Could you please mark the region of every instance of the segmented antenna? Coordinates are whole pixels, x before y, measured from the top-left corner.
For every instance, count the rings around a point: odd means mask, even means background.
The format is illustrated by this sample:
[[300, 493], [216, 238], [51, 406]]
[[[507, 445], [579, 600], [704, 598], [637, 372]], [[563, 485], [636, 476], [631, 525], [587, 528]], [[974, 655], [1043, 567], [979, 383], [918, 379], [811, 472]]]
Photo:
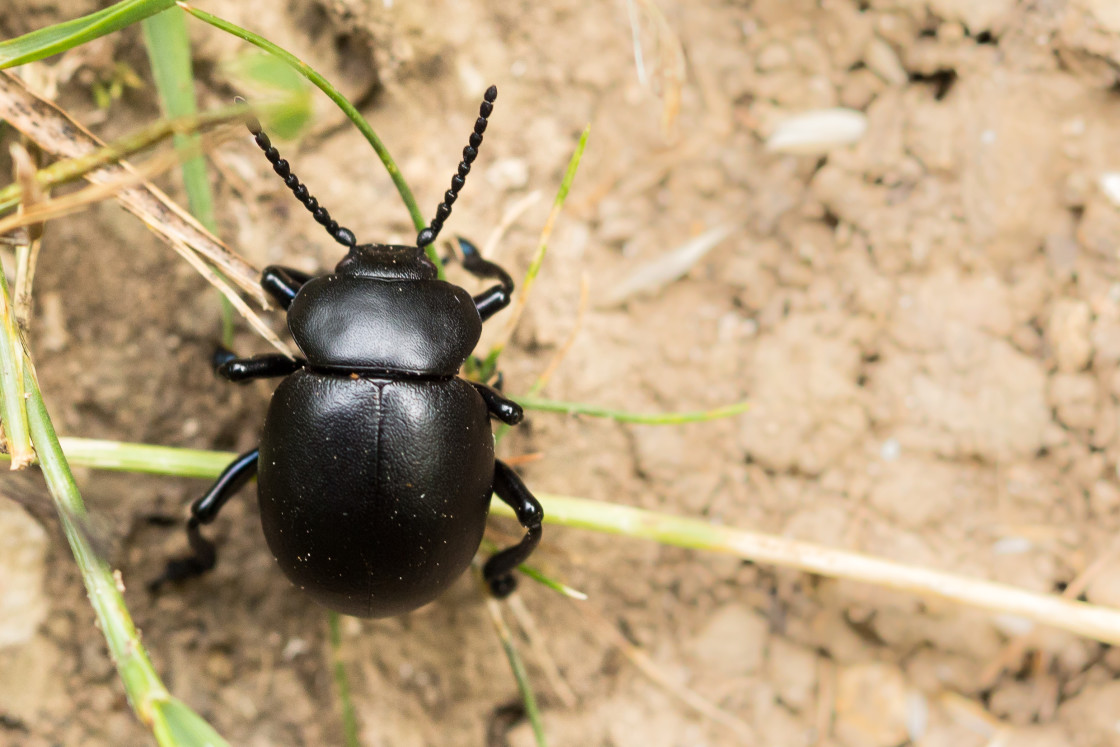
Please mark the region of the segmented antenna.
[[438, 205], [435, 216], [428, 227], [420, 231], [417, 238], [417, 246], [422, 248], [434, 242], [443, 226], [444, 221], [448, 218], [459, 192], [463, 188], [466, 176], [470, 173], [471, 165], [478, 155], [478, 148], [482, 142], [488, 118], [492, 112], [493, 104], [497, 96], [497, 88], [492, 84], [484, 94], [484, 100], [481, 105], [479, 115], [469, 139], [469, 145], [463, 149], [463, 159], [458, 166], [457, 173], [451, 180], [451, 188], [445, 193], [443, 202]]
[[256, 118], [250, 117], [246, 122], [248, 129], [254, 136], [255, 141], [273, 167], [276, 174], [283, 178], [286, 185], [296, 197], [337, 242], [348, 248], [353, 248], [356, 243], [356, 236], [350, 229], [340, 226], [330, 215], [326, 208], [319, 205], [315, 197], [311, 196], [306, 186], [292, 173], [288, 162], [280, 157], [278, 150], [273, 146]]

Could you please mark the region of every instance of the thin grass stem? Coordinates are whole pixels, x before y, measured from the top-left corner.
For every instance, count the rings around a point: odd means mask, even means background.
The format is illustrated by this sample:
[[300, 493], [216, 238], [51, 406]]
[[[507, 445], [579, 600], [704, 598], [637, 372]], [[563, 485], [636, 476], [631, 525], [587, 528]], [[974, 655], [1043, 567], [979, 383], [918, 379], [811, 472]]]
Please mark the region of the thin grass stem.
[[[669, 545], [733, 555], [757, 563], [794, 568], [821, 576], [852, 580], [923, 596], [945, 599], [998, 614], [1018, 616], [1038, 624], [1048, 625], [1105, 643], [1120, 645], [1120, 610], [1064, 599], [1057, 595], [1038, 593], [984, 580], [899, 563], [852, 552], [716, 524], [694, 518], [682, 517], [616, 504], [542, 492], [537, 496], [546, 507], [546, 523], [650, 540]], [[106, 442], [75, 438], [61, 439], [70, 461], [76, 464], [121, 470], [154, 453], [150, 450], [187, 453], [181, 457], [161, 457], [161, 462], [171, 468], [164, 474], [214, 478], [237, 455], [229, 452], [208, 452], [124, 443], [108, 450]], [[515, 518], [512, 509], [497, 499], [491, 505], [491, 514]], [[152, 464], [143, 471], [159, 472]]]
[[639, 413], [574, 402], [566, 402], [531, 396], [519, 396], [514, 399], [525, 409], [574, 415], [584, 415], [605, 418], [625, 423], [648, 425], [677, 425], [687, 423], [705, 422], [737, 415], [747, 412], [750, 407], [750, 402], [741, 402], [708, 410], [658, 413]]
[[[198, 114], [189, 41], [184, 14], [179, 8], [171, 8], [166, 11], [144, 19], [141, 23], [145, 45], [164, 114], [168, 118], [191, 116]], [[218, 230], [205, 159], [200, 154], [183, 158], [180, 168], [191, 214], [211, 233], [217, 234]], [[232, 346], [234, 329], [234, 307], [224, 295], [218, 294], [221, 306], [222, 343], [228, 348]], [[198, 133], [176, 133], [173, 137], [176, 149], [181, 153], [197, 150], [200, 143]]]
[[[244, 118], [250, 109], [244, 105], [232, 105], [209, 112], [158, 121], [87, 154], [58, 161], [36, 172], [35, 179], [45, 192], [57, 186], [72, 182], [106, 165], [116, 163], [127, 157], [178, 134], [194, 133]], [[10, 210], [21, 201], [23, 192], [19, 182], [0, 188], [0, 213]]]
[[524, 662], [514, 642], [512, 633], [502, 615], [500, 602], [487, 595], [487, 609], [515, 679], [525, 707], [526, 716], [529, 720], [538, 747], [547, 747], [547, 740], [538, 704], [530, 682]]
[[496, 368], [497, 359], [511, 338], [527, 303], [528, 297], [542, 265], [555, 224], [561, 212], [578, 169], [590, 132], [590, 124], [584, 129], [570, 159], [538, 242], [538, 246], [522, 284], [521, 289], [507, 323], [507, 327], [502, 339], [492, 347], [486, 358], [484, 370], [491, 371]]
[[[86, 510], [40, 392], [32, 365], [17, 337], [13, 337], [7, 326], [0, 325], [0, 347], [16, 349], [20, 354], [29, 430], [48, 489], [55, 503], [60, 522], [81, 574], [91, 603], [132, 707], [141, 721], [152, 729], [158, 743], [170, 747], [184, 745], [213, 745], [217, 747], [227, 744], [207, 722], [170, 694], [157, 675], [124, 602], [122, 580], [93, 548], [84, 529]], [[6, 283], [0, 281], [0, 299], [9, 309], [11, 304]]]
[[[373, 129], [356, 108], [332, 85], [319, 73], [294, 55], [260, 36], [221, 18], [197, 9], [184, 2], [178, 2], [179, 7], [200, 20], [248, 42], [283, 61], [301, 74], [327, 95], [359, 130], [374, 149], [401, 197], [417, 230], [423, 229], [427, 224], [408, 185], [387, 148]], [[441, 269], [442, 264], [433, 247], [428, 247], [429, 254]]]
[[0, 344], [0, 395], [2, 399], [0, 416], [13, 470], [21, 469], [34, 461], [34, 454], [32, 450], [22, 373], [23, 363], [22, 347], [5, 274], [0, 268], [0, 326], [4, 340]]
[[332, 670], [333, 676], [337, 690], [342, 711], [342, 716], [345, 744], [349, 747], [360, 747], [359, 730], [356, 712], [353, 702], [345, 666], [341, 653], [342, 641], [339, 614], [331, 610], [328, 614], [328, 623]]

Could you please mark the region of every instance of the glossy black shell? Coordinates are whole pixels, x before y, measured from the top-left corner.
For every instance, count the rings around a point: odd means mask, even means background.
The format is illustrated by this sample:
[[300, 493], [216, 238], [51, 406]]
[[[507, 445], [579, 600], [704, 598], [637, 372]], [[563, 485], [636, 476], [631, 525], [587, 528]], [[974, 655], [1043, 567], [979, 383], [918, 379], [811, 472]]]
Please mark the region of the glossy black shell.
[[295, 338], [311, 365], [391, 371], [403, 374], [453, 376], [473, 348], [481, 330], [481, 320], [476, 331], [464, 325], [452, 326], [466, 303], [477, 320], [471, 296], [462, 289], [442, 281], [377, 281], [333, 275], [310, 280], [295, 298], [290, 311], [293, 330], [301, 331]]
[[273, 396], [260, 441], [259, 496], [264, 535], [281, 569], [297, 585], [326, 607], [354, 616], [377, 617], [402, 614], [437, 598], [468, 566], [480, 544], [488, 512], [494, 468], [494, 449], [487, 409], [478, 392], [461, 379], [425, 382], [328, 375], [302, 369], [282, 382]]
[[469, 293], [435, 278], [434, 268], [416, 247], [367, 246], [357, 248], [329, 275], [308, 280], [289, 307], [289, 327], [308, 360], [308, 366], [283, 380], [273, 395], [262, 432], [258, 470], [260, 510], [265, 537], [279, 565], [290, 580], [323, 605], [343, 613], [363, 617], [397, 616], [435, 599], [468, 567], [480, 544], [488, 512], [494, 473], [494, 446], [486, 403], [470, 384], [454, 376], [479, 339], [482, 324]]

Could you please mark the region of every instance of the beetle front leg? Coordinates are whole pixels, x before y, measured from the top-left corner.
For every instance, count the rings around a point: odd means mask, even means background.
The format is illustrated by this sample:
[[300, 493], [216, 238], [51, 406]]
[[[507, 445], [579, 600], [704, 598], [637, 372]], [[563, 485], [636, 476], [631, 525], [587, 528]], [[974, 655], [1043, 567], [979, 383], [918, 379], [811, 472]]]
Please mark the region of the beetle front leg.
[[216, 550], [214, 544], [201, 534], [200, 525], [211, 523], [228, 500], [256, 474], [259, 455], [259, 449], [254, 449], [240, 456], [228, 465], [208, 491], [191, 505], [191, 516], [187, 523], [187, 533], [192, 555], [169, 560], [163, 574], [149, 582], [148, 589], [154, 592], [167, 581], [178, 581], [202, 575], [212, 569], [216, 563]]
[[514, 471], [502, 461], [496, 459], [493, 489], [500, 499], [513, 508], [521, 525], [527, 529], [527, 533], [519, 543], [492, 556], [484, 566], [483, 576], [495, 597], [504, 598], [516, 589], [516, 581], [512, 572], [531, 555], [539, 543], [542, 535], [543, 508]]
[[304, 283], [315, 276], [296, 269], [275, 265], [265, 267], [261, 279], [261, 286], [267, 292], [280, 304], [283, 309], [287, 310], [295, 296]]
[[484, 322], [494, 314], [509, 305], [514, 287], [512, 279], [506, 271], [495, 263], [483, 259], [477, 248], [470, 242], [460, 237], [458, 242], [463, 255], [463, 268], [476, 277], [485, 278], [498, 278], [499, 284], [473, 297], [478, 313]]
[[264, 354], [247, 358], [239, 358], [231, 351], [220, 346], [215, 352], [212, 360], [216, 374], [232, 382], [245, 383], [258, 378], [274, 378], [288, 376], [306, 365], [306, 361], [299, 358], [293, 359], [281, 354]]

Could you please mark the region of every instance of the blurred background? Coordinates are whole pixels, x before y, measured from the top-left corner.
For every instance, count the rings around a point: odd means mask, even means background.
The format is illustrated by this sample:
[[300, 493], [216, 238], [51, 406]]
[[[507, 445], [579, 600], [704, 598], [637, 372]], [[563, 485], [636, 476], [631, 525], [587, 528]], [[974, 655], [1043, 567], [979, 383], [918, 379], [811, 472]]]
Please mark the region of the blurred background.
[[[426, 215], [439, 203], [488, 84], [501, 90], [479, 159], [445, 231], [485, 243], [509, 215], [514, 216], [489, 256], [522, 277], [581, 129], [591, 124], [589, 144], [524, 317], [502, 362], [507, 393], [524, 393], [578, 329], [546, 391], [547, 396], [638, 411], [699, 410], [750, 398], [753, 410], [735, 419], [675, 427], [642, 427], [535, 412], [500, 445], [503, 458], [540, 454], [520, 469], [531, 488], [703, 518], [1049, 593], [1068, 588], [1097, 604], [1120, 606], [1117, 400], [1120, 396], [1120, 294], [1115, 257], [1120, 228], [1120, 10], [1105, 0], [1028, 3], [1011, 0], [675, 2], [664, 0], [527, 2], [210, 1], [200, 7], [254, 30], [311, 63], [359, 106], [395, 157]], [[652, 543], [548, 526], [536, 562], [591, 598], [575, 604], [527, 581], [519, 594], [537, 627], [531, 670], [552, 744], [936, 746], [1117, 744], [1120, 656], [1105, 645], [951, 605]], [[47, 401], [63, 434], [201, 448], [251, 449], [273, 385], [234, 387], [213, 378], [208, 360], [219, 330], [219, 305], [203, 280], [114, 202], [47, 225], [37, 279], [33, 348]], [[341, 725], [326, 652], [326, 618], [277, 572], [262, 538], [252, 491], [231, 502], [213, 528], [222, 560], [210, 576], [153, 599], [142, 587], [183, 544], [182, 531], [149, 526], [149, 514], [182, 515], [205, 482], [82, 471], [78, 480], [128, 586], [126, 596], [165, 682], [235, 745], [339, 744]], [[517, 691], [471, 578], [429, 607], [399, 619], [343, 622], [344, 653], [365, 745], [531, 745], [532, 733], [516, 718]], [[66, 546], [8, 502], [0, 503], [1, 562], [27, 599], [0, 651], [0, 744], [139, 744], [151, 739], [129, 711]], [[316, 272], [337, 263], [341, 251], [298, 206], [248, 137], [209, 153], [223, 239], [255, 266], [281, 263]], [[380, 162], [333, 106], [317, 93], [311, 131], [279, 147], [314, 195], [364, 242], [412, 242], [416, 234]], [[22, 71], [26, 79], [109, 141], [160, 117], [138, 29], [129, 29]], [[226, 105], [234, 94], [222, 64], [246, 49], [241, 41], [189, 20], [202, 108]], [[98, 9], [98, 2], [8, 0], [0, 12], [3, 39]], [[604, 625], [642, 651], [664, 683], [635, 668]], [[241, 355], [269, 350], [243, 323], [236, 341]], [[732, 724], [690, 708], [680, 694], [719, 706]], [[501, 337], [506, 317], [496, 316], [482, 345]], [[581, 278], [589, 284], [588, 310], [580, 315]], [[451, 278], [478, 287], [453, 264]], [[160, 182], [181, 198], [176, 176]]]

